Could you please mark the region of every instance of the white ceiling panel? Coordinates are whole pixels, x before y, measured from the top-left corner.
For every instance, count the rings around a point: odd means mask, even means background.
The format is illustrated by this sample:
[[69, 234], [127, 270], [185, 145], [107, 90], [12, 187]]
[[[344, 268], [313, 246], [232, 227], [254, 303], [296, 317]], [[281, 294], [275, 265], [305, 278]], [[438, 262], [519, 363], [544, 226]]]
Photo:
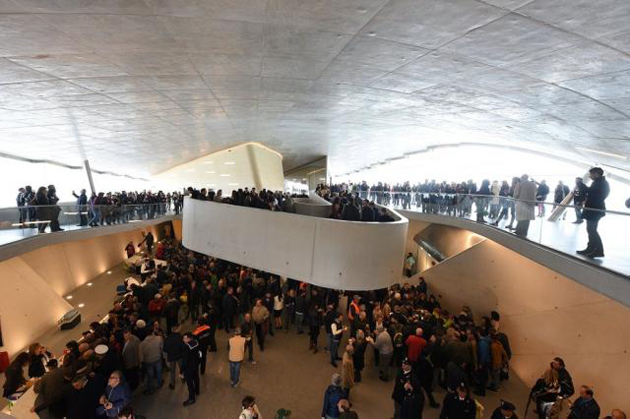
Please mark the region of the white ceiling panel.
[[[39, 158], [53, 158], [77, 165], [82, 159], [77, 141], [82, 141], [94, 168], [148, 176], [194, 157], [245, 141], [259, 141], [283, 153], [286, 170], [328, 154], [332, 173], [343, 173], [429, 146], [470, 141], [543, 147], [582, 159], [586, 153], [575, 146], [630, 156], [630, 2], [624, 0], [221, 0], [0, 0], [0, 152]], [[630, 166], [630, 161], [598, 154], [592, 159], [619, 167]]]

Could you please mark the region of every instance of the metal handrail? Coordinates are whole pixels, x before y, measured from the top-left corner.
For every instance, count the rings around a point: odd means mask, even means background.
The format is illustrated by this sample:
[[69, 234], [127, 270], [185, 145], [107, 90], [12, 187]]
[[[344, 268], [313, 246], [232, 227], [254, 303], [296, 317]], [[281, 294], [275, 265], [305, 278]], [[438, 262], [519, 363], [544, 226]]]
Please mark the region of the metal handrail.
[[[457, 196], [477, 198], [477, 197], [489, 199], [506, 199], [512, 201], [530, 203], [538, 205], [552, 205], [556, 207], [561, 207], [571, 209], [573, 209], [577, 206], [545, 201], [537, 201], [517, 199], [511, 196], [474, 194], [449, 193], [443, 192], [427, 192], [407, 191], [403, 192], [399, 191], [374, 191], [370, 189], [366, 191], [347, 191], [352, 194], [357, 195], [362, 193], [373, 194], [385, 194], [394, 195], [398, 194], [407, 195], [429, 195], [452, 196]], [[601, 212], [626, 216], [630, 216], [630, 212], [617, 211], [613, 210], [605, 210], [588, 207], [579, 207], [584, 210]]]

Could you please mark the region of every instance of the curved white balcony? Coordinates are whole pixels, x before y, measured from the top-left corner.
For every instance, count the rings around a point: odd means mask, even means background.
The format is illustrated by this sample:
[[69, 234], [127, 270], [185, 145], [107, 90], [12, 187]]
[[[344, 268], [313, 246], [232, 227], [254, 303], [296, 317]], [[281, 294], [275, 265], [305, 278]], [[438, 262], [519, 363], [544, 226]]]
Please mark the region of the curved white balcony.
[[325, 287], [348, 290], [370, 290], [387, 287], [401, 279], [408, 224], [408, 220], [394, 211], [389, 211], [396, 221], [385, 223], [344, 221], [217, 203], [186, 198], [183, 213], [183, 245], [191, 250], [258, 269]]

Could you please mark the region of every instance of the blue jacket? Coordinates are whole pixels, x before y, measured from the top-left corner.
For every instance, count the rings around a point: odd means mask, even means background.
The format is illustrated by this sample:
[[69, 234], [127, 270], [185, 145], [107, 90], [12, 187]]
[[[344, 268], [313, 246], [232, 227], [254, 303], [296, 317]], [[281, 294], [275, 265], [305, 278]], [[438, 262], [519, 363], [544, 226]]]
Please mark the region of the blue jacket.
[[109, 418], [117, 418], [119, 413], [131, 400], [131, 392], [128, 383], [122, 382], [114, 388], [108, 385], [105, 390], [105, 396], [109, 402], [113, 405], [111, 409], [105, 409], [102, 405], [97, 408], [97, 413], [100, 415], [104, 415]]
[[491, 340], [489, 336], [485, 336], [480, 339], [478, 343], [478, 350], [479, 362], [488, 364], [492, 362], [490, 344], [491, 346]]
[[324, 401], [322, 412], [322, 417], [326, 417], [327, 415], [333, 418], [339, 418], [339, 412], [337, 404], [342, 399], [346, 397], [345, 391], [341, 387], [330, 385], [325, 392]]

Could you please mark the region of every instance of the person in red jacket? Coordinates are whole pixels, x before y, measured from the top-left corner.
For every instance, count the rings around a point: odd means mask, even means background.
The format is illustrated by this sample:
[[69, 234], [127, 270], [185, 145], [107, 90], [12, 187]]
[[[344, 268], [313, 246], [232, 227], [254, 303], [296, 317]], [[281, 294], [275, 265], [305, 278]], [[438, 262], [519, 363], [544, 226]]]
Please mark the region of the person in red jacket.
[[409, 335], [405, 342], [408, 350], [407, 357], [409, 361], [411, 361], [413, 367], [417, 363], [421, 356], [423, 351], [427, 344], [427, 341], [423, 337], [423, 329], [418, 327], [416, 331], [415, 335]]

